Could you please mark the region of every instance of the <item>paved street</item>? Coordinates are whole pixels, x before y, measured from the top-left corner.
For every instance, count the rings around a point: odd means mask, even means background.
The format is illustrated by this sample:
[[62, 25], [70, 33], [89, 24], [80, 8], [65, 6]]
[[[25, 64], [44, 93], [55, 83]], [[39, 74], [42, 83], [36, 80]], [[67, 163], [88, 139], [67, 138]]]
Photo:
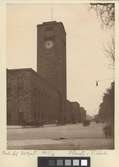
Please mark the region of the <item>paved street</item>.
[[112, 149], [113, 147], [113, 139], [109, 138], [105, 138], [102, 129], [105, 126], [102, 124], [91, 123], [91, 125], [86, 127], [85, 127], [81, 124], [73, 124], [62, 126], [49, 125], [41, 127], [36, 128], [26, 127], [25, 128], [21, 127], [8, 127], [8, 135], [7, 133], [8, 141], [8, 149], [34, 149], [32, 150], [38, 149], [36, 150], [43, 149], [70, 149], [86, 149], [84, 150], [93, 149]]

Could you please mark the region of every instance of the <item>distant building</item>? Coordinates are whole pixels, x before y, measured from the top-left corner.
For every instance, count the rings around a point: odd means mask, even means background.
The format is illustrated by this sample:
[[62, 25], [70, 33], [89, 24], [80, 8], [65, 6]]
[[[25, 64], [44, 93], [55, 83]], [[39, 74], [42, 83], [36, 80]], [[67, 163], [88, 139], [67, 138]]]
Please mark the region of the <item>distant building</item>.
[[80, 106], [78, 102], [71, 102], [72, 108], [72, 122], [75, 123], [81, 122], [81, 117]]
[[86, 120], [86, 109], [85, 111], [84, 107], [80, 107], [81, 119], [82, 122]]
[[53, 21], [54, 22], [47, 22], [37, 26], [37, 72], [29, 68], [21, 69], [8, 69], [7, 72], [7, 121], [8, 125], [39, 125], [53, 123], [61, 124], [68, 123], [72, 123], [81, 122], [81, 116], [80, 107], [77, 102], [71, 102], [67, 100], [66, 91], [66, 33], [64, 27], [62, 23]]

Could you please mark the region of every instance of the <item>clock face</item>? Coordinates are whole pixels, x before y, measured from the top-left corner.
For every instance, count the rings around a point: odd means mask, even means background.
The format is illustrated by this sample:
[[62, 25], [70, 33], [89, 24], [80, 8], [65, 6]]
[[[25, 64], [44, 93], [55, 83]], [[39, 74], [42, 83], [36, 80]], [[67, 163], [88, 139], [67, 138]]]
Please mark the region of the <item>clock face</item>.
[[46, 41], [45, 42], [45, 48], [49, 49], [53, 47], [54, 44], [52, 40], [48, 40]]

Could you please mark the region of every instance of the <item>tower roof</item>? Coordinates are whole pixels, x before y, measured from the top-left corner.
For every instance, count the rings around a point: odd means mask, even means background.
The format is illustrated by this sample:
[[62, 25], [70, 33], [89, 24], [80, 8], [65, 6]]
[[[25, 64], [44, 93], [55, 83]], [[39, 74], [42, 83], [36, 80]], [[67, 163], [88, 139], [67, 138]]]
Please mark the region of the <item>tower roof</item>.
[[62, 22], [53, 21], [49, 21], [47, 22], [43, 22], [42, 24], [38, 24], [37, 26], [38, 28], [44, 26], [57, 26], [58, 25], [62, 30], [63, 28], [63, 30], [66, 34], [64, 26]]

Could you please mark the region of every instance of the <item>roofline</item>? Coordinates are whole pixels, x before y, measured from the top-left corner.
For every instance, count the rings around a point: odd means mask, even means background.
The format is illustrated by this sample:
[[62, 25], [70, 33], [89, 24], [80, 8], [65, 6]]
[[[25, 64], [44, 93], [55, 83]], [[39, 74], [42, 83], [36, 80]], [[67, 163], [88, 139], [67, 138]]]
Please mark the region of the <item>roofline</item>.
[[46, 80], [46, 79], [40, 76], [37, 72], [38, 71], [36, 71], [31, 68], [21, 68], [17, 69], [7, 69], [8, 72], [14, 72], [25, 71], [29, 71], [33, 73], [35, 74], [33, 75], [35, 75], [39, 78], [37, 79], [41, 79], [47, 86], [53, 90], [54, 90], [58, 93], [60, 94], [60, 91]]
[[51, 25], [55, 24], [55, 25], [59, 24], [63, 26], [62, 27], [66, 35], [66, 32], [63, 24], [60, 20], [59, 22], [55, 21], [47, 21], [49, 22], [44, 22], [41, 24], [37, 24], [37, 28], [40, 27], [46, 26], [47, 25]]
[[49, 22], [44, 22], [41, 24], [37, 24], [37, 27], [42, 26], [55, 24], [60, 23], [56, 21], [47, 21]]
[[14, 71], [12, 72], [21, 71], [34, 71], [34, 72], [36, 71], [31, 68], [22, 68], [10, 69], [7, 68], [7, 71]]

